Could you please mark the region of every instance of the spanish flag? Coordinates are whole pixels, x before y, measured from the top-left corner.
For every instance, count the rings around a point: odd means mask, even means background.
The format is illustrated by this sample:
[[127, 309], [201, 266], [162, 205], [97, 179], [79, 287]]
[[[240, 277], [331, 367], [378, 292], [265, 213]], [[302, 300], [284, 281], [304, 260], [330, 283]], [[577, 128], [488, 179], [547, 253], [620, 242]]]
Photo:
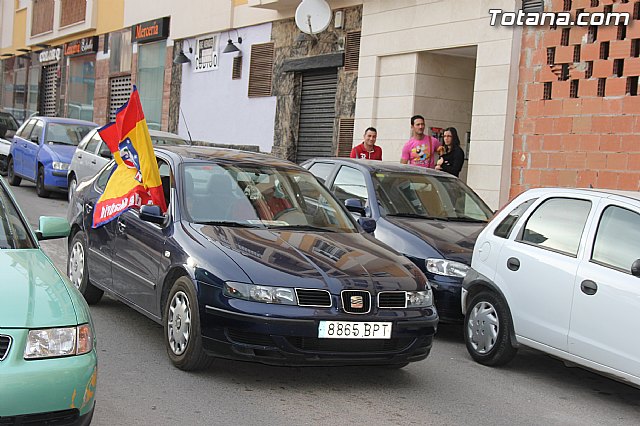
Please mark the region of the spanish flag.
[[117, 111], [115, 123], [111, 123], [99, 129], [98, 132], [113, 154], [117, 166], [108, 181], [104, 192], [95, 205], [93, 215], [93, 229], [114, 219], [127, 209], [131, 207], [139, 207], [146, 204], [154, 204], [160, 206], [162, 211], [166, 212], [166, 204], [156, 159], [137, 89], [134, 85], [130, 100]]

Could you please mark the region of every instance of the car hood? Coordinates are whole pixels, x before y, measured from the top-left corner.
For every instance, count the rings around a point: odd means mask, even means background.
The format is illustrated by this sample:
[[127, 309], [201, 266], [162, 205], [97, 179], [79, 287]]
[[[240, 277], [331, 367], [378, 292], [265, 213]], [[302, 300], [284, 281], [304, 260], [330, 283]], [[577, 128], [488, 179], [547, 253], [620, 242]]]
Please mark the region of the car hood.
[[474, 244], [479, 234], [486, 225], [485, 223], [475, 223], [404, 218], [386, 216], [385, 218], [388, 222], [409, 232], [431, 245], [436, 250], [441, 253], [444, 258], [461, 262], [470, 265]]
[[57, 270], [43, 252], [37, 248], [27, 250], [0, 250], [0, 269], [4, 277], [0, 281], [0, 328], [41, 328], [58, 326], [77, 325], [77, 319], [73, 302], [66, 285]]
[[247, 275], [253, 283], [277, 286], [327, 289], [335, 294], [344, 288], [354, 288], [371, 290], [390, 289], [415, 290], [417, 285], [412, 271], [403, 265], [410, 265], [408, 259], [384, 247], [372, 238], [360, 233], [309, 232], [235, 228], [217, 226], [193, 225], [195, 229], [225, 252]]
[[71, 163], [74, 153], [77, 147], [73, 145], [57, 144], [45, 144], [46, 148], [52, 153], [52, 161], [59, 161], [65, 163]]

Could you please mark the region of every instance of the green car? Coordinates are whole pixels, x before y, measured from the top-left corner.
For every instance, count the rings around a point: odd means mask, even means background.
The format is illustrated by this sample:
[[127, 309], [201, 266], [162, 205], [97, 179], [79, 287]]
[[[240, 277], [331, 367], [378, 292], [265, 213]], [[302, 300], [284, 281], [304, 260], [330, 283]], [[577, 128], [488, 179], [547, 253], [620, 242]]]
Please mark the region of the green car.
[[19, 209], [4, 180], [0, 179], [0, 424], [46, 424], [83, 425], [90, 424], [94, 409], [97, 372], [97, 360], [94, 329], [88, 306], [82, 296], [65, 275], [60, 273], [39, 245], [38, 240], [67, 237], [71, 228], [65, 218], [41, 217], [38, 231], [33, 232]]

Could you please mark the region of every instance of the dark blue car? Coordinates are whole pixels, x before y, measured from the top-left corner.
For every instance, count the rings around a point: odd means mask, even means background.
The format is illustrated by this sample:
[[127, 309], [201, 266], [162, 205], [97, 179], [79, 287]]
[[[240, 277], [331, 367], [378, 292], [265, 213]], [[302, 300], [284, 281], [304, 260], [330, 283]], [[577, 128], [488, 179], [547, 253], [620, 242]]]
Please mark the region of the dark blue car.
[[[68, 275], [89, 303], [97, 303], [105, 291], [162, 325], [169, 359], [179, 368], [189, 370], [208, 366], [211, 356], [286, 365], [385, 365], [402, 368], [407, 362], [422, 360], [429, 354], [438, 319], [427, 278], [413, 263], [378, 242], [361, 228], [341, 204], [308, 171], [292, 163], [266, 155], [206, 147], [179, 146], [155, 149], [168, 210], [164, 215], [157, 206], [144, 206], [138, 210], [129, 210], [102, 227], [91, 228], [93, 209], [115, 165], [109, 162], [93, 179], [80, 183], [68, 207], [72, 230], [69, 238]], [[374, 222], [364, 218], [364, 227]]]
[[437, 309], [441, 321], [458, 322], [463, 320], [460, 302], [462, 281], [470, 267], [473, 248], [476, 238], [493, 214], [491, 210], [478, 195], [459, 179], [444, 172], [396, 163], [342, 158], [314, 158], [302, 164], [324, 183], [349, 210], [360, 216], [376, 220], [375, 238], [408, 257], [425, 273], [433, 289]]
[[36, 117], [29, 119], [20, 127], [13, 138], [8, 158], [8, 179], [10, 184], [14, 186], [19, 185], [22, 179], [36, 182], [36, 192], [39, 197], [48, 197], [51, 191], [67, 191], [67, 174], [71, 160], [78, 144], [91, 129], [97, 127], [96, 123], [80, 120], [51, 117]]

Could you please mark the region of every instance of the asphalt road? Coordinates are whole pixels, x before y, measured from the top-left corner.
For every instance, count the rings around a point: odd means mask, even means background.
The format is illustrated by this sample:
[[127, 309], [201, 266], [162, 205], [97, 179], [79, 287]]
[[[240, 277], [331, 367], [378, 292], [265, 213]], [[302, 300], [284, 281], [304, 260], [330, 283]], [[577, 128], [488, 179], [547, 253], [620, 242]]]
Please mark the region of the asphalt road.
[[[640, 390], [578, 368], [566, 368], [562, 362], [532, 350], [521, 350], [513, 362], [503, 368], [490, 368], [474, 363], [468, 355], [462, 339], [460, 326], [440, 326], [430, 357], [398, 371], [370, 367], [354, 368], [288, 368], [219, 360], [207, 372], [185, 373], [173, 367], [165, 354], [161, 326], [106, 296], [101, 303], [91, 308], [97, 331], [99, 374], [94, 425], [181, 425], [331, 425], [340, 424], [369, 425], [451, 425], [474, 424], [505, 425], [636, 425], [640, 423]], [[61, 194], [49, 199], [37, 199], [34, 186], [28, 183], [13, 189], [32, 226], [37, 227], [38, 215], [66, 216], [66, 195]], [[66, 270], [66, 240], [43, 241], [42, 246], [62, 271]]]

